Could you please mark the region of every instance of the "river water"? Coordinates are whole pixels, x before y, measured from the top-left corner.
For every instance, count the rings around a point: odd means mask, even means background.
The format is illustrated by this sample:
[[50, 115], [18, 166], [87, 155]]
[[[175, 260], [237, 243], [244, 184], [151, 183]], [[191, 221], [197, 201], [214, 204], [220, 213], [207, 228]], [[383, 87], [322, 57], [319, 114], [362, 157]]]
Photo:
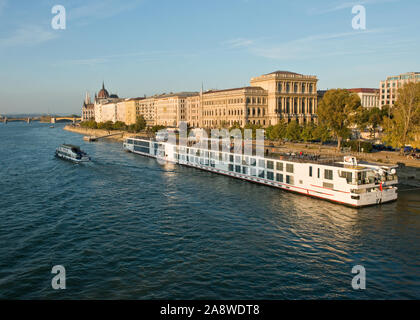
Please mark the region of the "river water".
[[[81, 135], [62, 130], [63, 124], [50, 125], [36, 123], [0, 123], [0, 299], [233, 299], [383, 299], [420, 298], [420, 197], [418, 191], [401, 192], [397, 202], [358, 210], [173, 164], [160, 165], [155, 160], [124, 152], [120, 143], [102, 141], [94, 143], [83, 142]], [[55, 148], [62, 143], [78, 144], [94, 158], [91, 164], [76, 164], [54, 158]], [[54, 290], [51, 286], [53, 265], [64, 265], [66, 272], [66, 290]], [[353, 290], [351, 283], [354, 275], [351, 271], [354, 265], [362, 265], [366, 271], [366, 290]]]

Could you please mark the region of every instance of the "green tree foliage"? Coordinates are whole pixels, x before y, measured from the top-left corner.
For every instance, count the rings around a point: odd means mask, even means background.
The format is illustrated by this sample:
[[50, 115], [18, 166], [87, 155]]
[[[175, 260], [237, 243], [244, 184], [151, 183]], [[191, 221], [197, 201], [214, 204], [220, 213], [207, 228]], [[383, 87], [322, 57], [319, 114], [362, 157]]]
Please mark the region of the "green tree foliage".
[[84, 128], [95, 129], [99, 128], [98, 127], [97, 122], [93, 120], [88, 120], [90, 121], [85, 121], [80, 123], [80, 126]]
[[118, 121], [113, 124], [113, 130], [127, 130], [127, 126], [124, 122], [120, 121]]
[[333, 89], [326, 92], [318, 107], [318, 117], [320, 124], [326, 126], [336, 138], [338, 142], [337, 148], [340, 149], [342, 140], [348, 138], [351, 133], [349, 127], [356, 122], [358, 112], [361, 107], [361, 102], [359, 96], [344, 89]]
[[278, 141], [280, 141], [284, 139], [286, 135], [286, 130], [287, 126], [285, 122], [281, 121], [281, 122], [273, 126], [269, 126], [266, 130], [266, 135], [269, 140]]
[[382, 123], [384, 118], [387, 114], [388, 110], [386, 109], [380, 109], [376, 107], [372, 108], [360, 108], [357, 114], [356, 121], [356, 126], [361, 130], [366, 130], [366, 129], [370, 130], [372, 137], [375, 137], [376, 130]]
[[314, 124], [311, 122], [302, 127], [301, 134], [301, 139], [306, 142], [309, 141], [315, 140], [314, 136], [315, 138], [314, 132], [316, 128]]
[[297, 141], [301, 140], [301, 128], [297, 121], [291, 121], [287, 126], [285, 136], [289, 141]]
[[331, 138], [331, 133], [329, 129], [324, 125], [319, 125], [317, 126], [316, 126], [313, 132], [313, 139], [316, 140], [320, 140], [321, 142], [325, 142], [330, 140]]
[[264, 129], [263, 128], [260, 124], [255, 124], [247, 123], [244, 128], [245, 129], [251, 129], [252, 131], [252, 139], [256, 139], [256, 130], [260, 129]]
[[386, 118], [383, 125], [385, 132], [385, 142], [401, 149], [408, 144], [418, 144], [415, 140], [415, 135], [419, 133], [420, 123], [420, 83], [408, 83], [398, 90], [398, 97], [394, 106], [390, 111], [391, 116]]
[[165, 126], [159, 125], [154, 125], [156, 126], [152, 126], [151, 129], [152, 132], [155, 133], [161, 130], [166, 128]]

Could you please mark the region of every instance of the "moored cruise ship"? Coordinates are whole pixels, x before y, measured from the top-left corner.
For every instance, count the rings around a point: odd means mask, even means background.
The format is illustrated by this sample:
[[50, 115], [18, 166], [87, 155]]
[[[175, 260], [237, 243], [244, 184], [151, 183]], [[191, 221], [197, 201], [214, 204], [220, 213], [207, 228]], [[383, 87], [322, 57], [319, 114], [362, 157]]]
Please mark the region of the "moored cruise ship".
[[395, 186], [398, 182], [395, 166], [383, 166], [366, 163], [358, 163], [354, 157], [344, 157], [344, 161], [334, 161], [312, 157], [300, 157], [287, 155], [283, 156], [252, 156], [241, 153], [228, 152], [216, 151], [188, 144], [183, 146], [167, 142], [162, 142], [137, 138], [127, 138], [124, 143], [124, 149], [130, 152], [204, 170], [274, 187], [333, 202], [354, 207], [360, 207], [385, 203], [397, 200], [397, 187]]

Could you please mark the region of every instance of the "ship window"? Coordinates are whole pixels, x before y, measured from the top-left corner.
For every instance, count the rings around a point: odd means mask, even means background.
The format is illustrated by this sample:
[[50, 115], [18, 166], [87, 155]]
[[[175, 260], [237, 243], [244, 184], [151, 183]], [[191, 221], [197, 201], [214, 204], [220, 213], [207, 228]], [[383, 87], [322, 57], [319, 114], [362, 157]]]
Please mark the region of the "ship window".
[[228, 166], [228, 170], [231, 171], [233, 171], [233, 164], [229, 164]]
[[250, 158], [250, 165], [252, 166], [256, 166], [256, 159], [254, 158]]
[[239, 156], [235, 156], [235, 163], [241, 163], [241, 157]]
[[293, 185], [294, 183], [294, 181], [293, 176], [286, 175], [286, 183], [289, 184]]
[[265, 168], [265, 160], [260, 159], [258, 162], [258, 166], [262, 168]]
[[229, 160], [230, 162], [234, 162], [234, 156], [233, 155], [229, 155]]
[[277, 162], [276, 165], [276, 170], [281, 171], [283, 171], [283, 162]]
[[294, 171], [294, 169], [293, 164], [286, 164], [286, 171], [290, 173], [293, 173]]
[[352, 172], [342, 171], [338, 173], [341, 178], [346, 178], [347, 183], [351, 183], [352, 181]]
[[267, 179], [272, 180], [274, 180], [274, 173], [270, 171], [267, 171]]
[[324, 172], [324, 178], [329, 180], [333, 180], [333, 171], [331, 170], [325, 169]]
[[235, 172], [240, 173], [241, 173], [241, 166], [236, 165], [235, 168]]
[[274, 162], [272, 161], [267, 161], [267, 169], [274, 169]]
[[277, 173], [276, 176], [276, 180], [279, 182], [283, 182], [283, 174]]
[[258, 177], [263, 178], [265, 177], [265, 171], [263, 170], [258, 170]]
[[244, 166], [242, 168], [242, 173], [244, 174], [248, 174], [248, 168]]
[[250, 168], [250, 175], [252, 176], [256, 176], [256, 169], [254, 168]]
[[319, 171], [317, 173], [317, 177], [320, 178], [320, 169], [319, 167], [317, 171]]
[[309, 166], [309, 176], [312, 177], [313, 172], [312, 174], [313, 169], [312, 171], [312, 166]]

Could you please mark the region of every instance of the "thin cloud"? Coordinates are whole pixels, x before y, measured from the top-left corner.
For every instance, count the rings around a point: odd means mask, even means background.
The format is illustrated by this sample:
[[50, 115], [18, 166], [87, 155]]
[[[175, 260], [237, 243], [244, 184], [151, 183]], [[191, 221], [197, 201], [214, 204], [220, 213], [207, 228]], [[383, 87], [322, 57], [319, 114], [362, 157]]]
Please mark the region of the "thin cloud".
[[154, 61], [158, 61], [163, 58], [172, 57], [190, 58], [196, 56], [196, 54], [192, 53], [185, 54], [172, 51], [141, 51], [139, 52], [135, 52], [121, 53], [89, 58], [73, 59], [66, 60], [55, 63], [53, 66], [66, 66], [70, 65], [75, 66], [93, 66], [118, 61], [122, 58], [130, 58], [134, 61], [139, 62]]
[[[265, 44], [251, 47], [250, 50], [253, 54], [267, 58], [284, 60], [309, 59], [317, 57], [321, 57], [367, 53], [367, 50], [361, 50], [356, 47], [356, 42], [359, 46], [366, 41], [370, 44], [368, 35], [375, 34], [388, 34], [393, 30], [389, 28], [387, 29], [374, 29], [362, 31], [313, 35], [306, 37], [293, 40], [278, 44]], [[358, 37], [357, 40], [350, 39], [353, 37]]]
[[371, 5], [387, 3], [391, 3], [400, 1], [402, 0], [361, 0], [359, 1], [354, 1], [341, 3], [337, 3], [337, 2], [333, 5], [328, 7], [320, 8], [311, 8], [308, 10], [308, 14], [312, 15], [316, 15], [329, 13], [351, 8], [356, 5]]
[[32, 46], [40, 44], [54, 39], [58, 37], [57, 33], [39, 26], [23, 26], [18, 29], [10, 36], [6, 38], [0, 38], [0, 47], [28, 46]]
[[83, 24], [88, 24], [91, 20], [105, 19], [133, 9], [139, 5], [144, 1], [142, 0], [128, 0], [123, 2], [115, 0], [98, 0], [94, 1], [90, 1], [87, 5], [84, 0], [81, 5], [72, 7], [68, 6], [67, 15], [69, 21], [76, 21]]
[[222, 42], [222, 44], [231, 48], [247, 47], [253, 44], [254, 42], [253, 40], [241, 38], [235, 38], [237, 39], [233, 39]]

